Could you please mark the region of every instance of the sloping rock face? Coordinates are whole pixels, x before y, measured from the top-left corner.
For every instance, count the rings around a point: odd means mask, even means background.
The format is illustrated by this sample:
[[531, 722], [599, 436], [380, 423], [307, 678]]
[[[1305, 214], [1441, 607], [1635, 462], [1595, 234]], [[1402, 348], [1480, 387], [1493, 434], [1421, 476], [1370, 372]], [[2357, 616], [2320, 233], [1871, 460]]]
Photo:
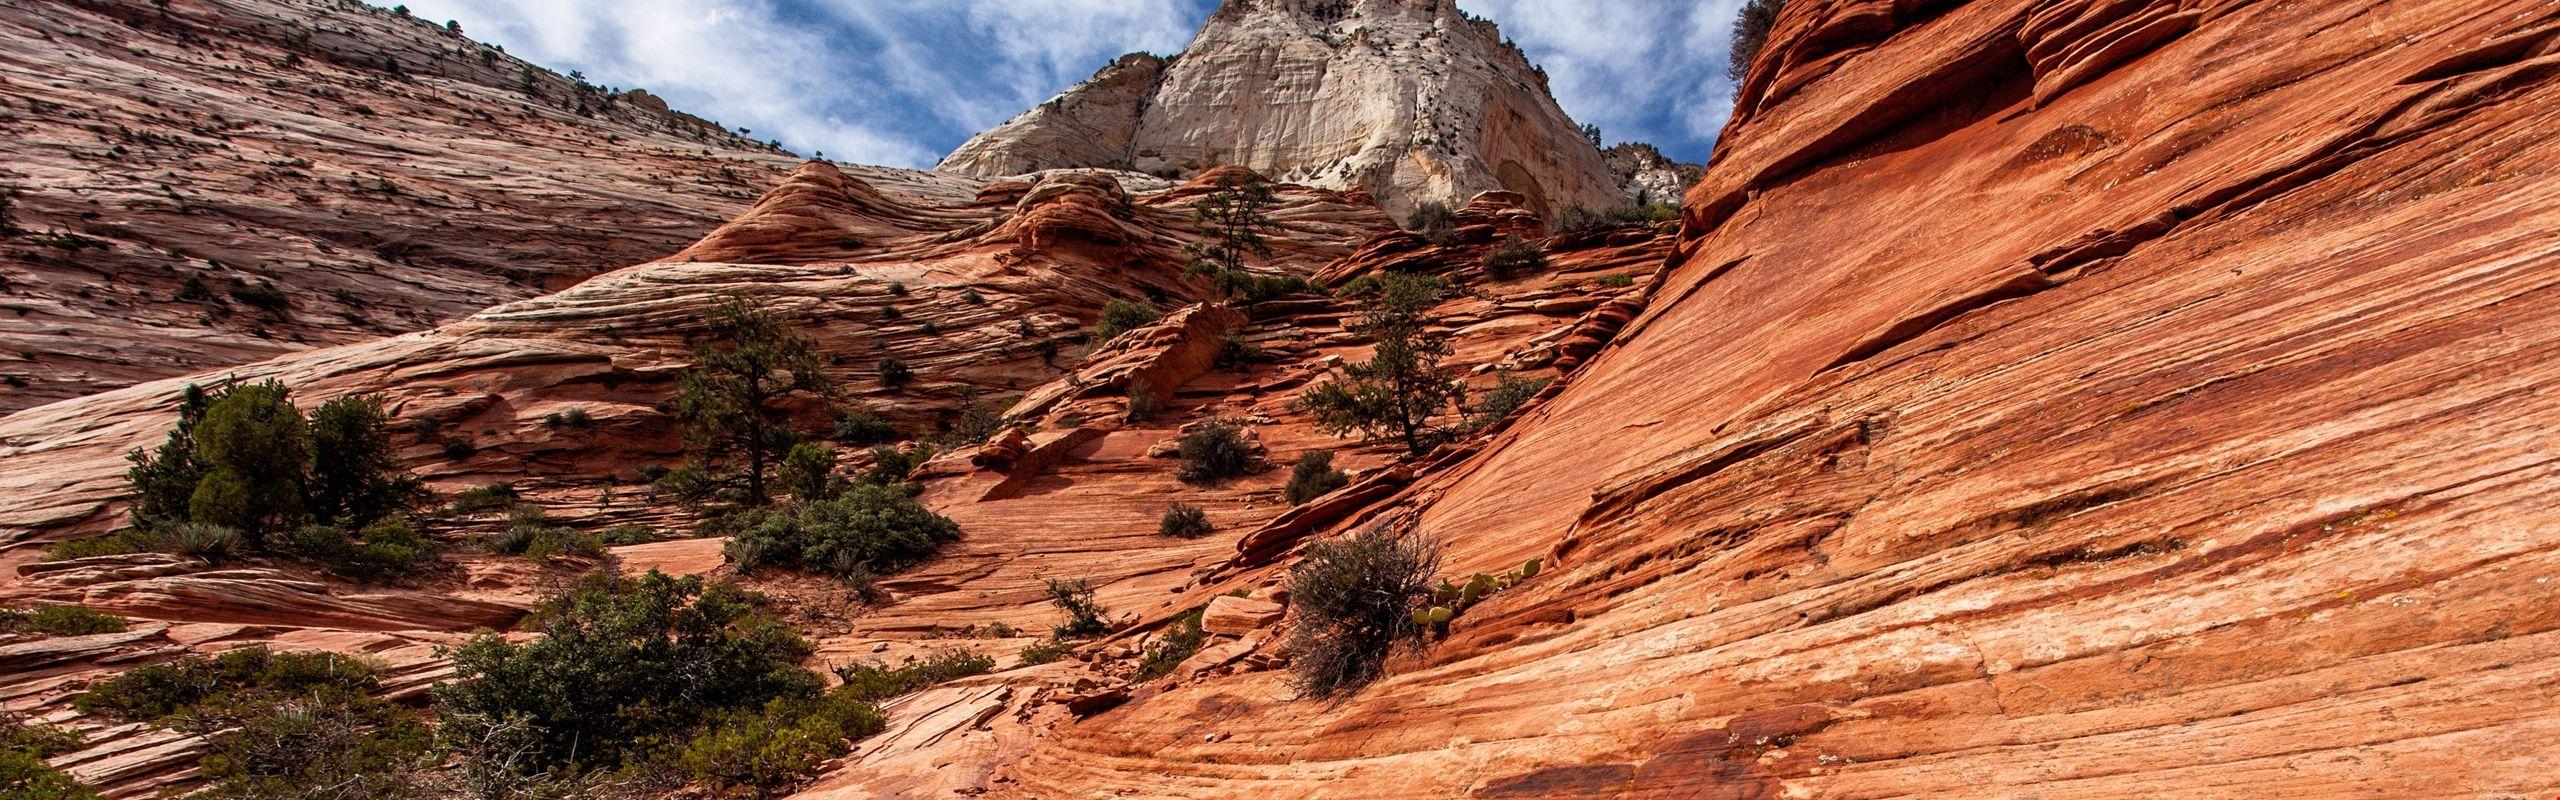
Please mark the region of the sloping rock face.
[[941, 162], [940, 170], [990, 178], [1059, 167], [1110, 167], [1182, 177], [1223, 165], [1243, 165], [1283, 182], [1369, 192], [1399, 218], [1424, 200], [1459, 206], [1482, 190], [1508, 190], [1527, 196], [1540, 212], [1576, 205], [1603, 209], [1625, 202], [1620, 182], [1550, 95], [1542, 74], [1487, 21], [1470, 16], [1446, 0], [1229, 0], [1211, 17], [1186, 51], [1170, 60], [1139, 53], [1124, 57], [1060, 96], [970, 140]]
[[1548, 570], [1460, 616], [1452, 633], [1346, 703], [1298, 700], [1276, 670], [1185, 683], [1059, 729], [1005, 772], [1002, 796], [1273, 797], [2538, 797], [2560, 748], [2560, 609], [2547, 600], [2560, 563], [2554, 423], [2560, 421], [2560, 201], [2560, 18], [2546, 2], [1976, 0], [1968, 3], [1798, 0], [1789, 4], [1705, 181], [1689, 193], [1680, 250], [1639, 319], [1479, 456], [1426, 474], [1396, 498], [1463, 574], [1548, 556]]
[[558, 290], [600, 271], [667, 255], [733, 217], [797, 160], [677, 111], [643, 92], [612, 94], [522, 62], [431, 22], [337, 0], [81, 0], [11, 4], [0, 20], [0, 190], [12, 192], [0, 262], [0, 413], [158, 378], [430, 327], [496, 304]]

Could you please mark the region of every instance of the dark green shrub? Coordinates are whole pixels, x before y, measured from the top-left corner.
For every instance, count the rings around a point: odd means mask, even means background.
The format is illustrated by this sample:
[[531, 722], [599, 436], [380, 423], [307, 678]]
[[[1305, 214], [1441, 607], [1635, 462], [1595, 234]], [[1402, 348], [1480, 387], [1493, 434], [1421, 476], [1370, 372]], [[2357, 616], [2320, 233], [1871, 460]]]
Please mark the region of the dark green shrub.
[[253, 546], [263, 546], [265, 532], [282, 529], [305, 515], [304, 498], [311, 447], [307, 420], [290, 402], [284, 384], [273, 381], [233, 387], [215, 400], [192, 430], [196, 455], [206, 470], [188, 501], [190, 521], [238, 528]]
[[285, 293], [271, 285], [262, 283], [256, 284], [241, 282], [229, 288], [228, 293], [235, 300], [245, 305], [270, 313], [279, 313], [290, 307], [291, 300]]
[[1265, 349], [1238, 334], [1230, 333], [1222, 337], [1220, 350], [1216, 362], [1221, 368], [1238, 369], [1262, 360], [1266, 357]]
[[860, 447], [891, 442], [899, 438], [899, 434], [887, 418], [867, 406], [843, 411], [836, 419], [832, 429], [832, 439], [841, 444]]
[[1437, 545], [1414, 534], [1390, 532], [1373, 527], [1351, 535], [1314, 542], [1292, 570], [1289, 585], [1291, 608], [1297, 619], [1288, 642], [1298, 689], [1308, 696], [1320, 698], [1355, 690], [1381, 675], [1387, 658], [1399, 647], [1419, 643], [1424, 631], [1413, 612], [1429, 599], [1439, 557]]
[[777, 471], [776, 479], [782, 494], [800, 502], [816, 502], [833, 498], [849, 486], [848, 482], [836, 472], [836, 452], [832, 447], [812, 442], [805, 442], [795, 446], [784, 458]]
[[529, 504], [519, 504], [509, 510], [510, 526], [490, 540], [490, 548], [493, 552], [542, 560], [566, 556], [597, 558], [605, 554], [602, 537], [553, 524], [540, 507]]
[[1230, 479], [1251, 472], [1257, 463], [1251, 443], [1236, 426], [1224, 420], [1211, 420], [1198, 426], [1179, 440], [1178, 447], [1180, 464], [1176, 475], [1183, 481], [1195, 483], [1210, 483]]
[[129, 528], [103, 536], [86, 539], [50, 543], [43, 546], [44, 560], [51, 561], [158, 551], [161, 546], [161, 537], [152, 531]]
[[1291, 476], [1284, 490], [1284, 497], [1294, 505], [1303, 504], [1347, 485], [1350, 481], [1349, 474], [1333, 467], [1334, 452], [1330, 451], [1311, 451], [1301, 455], [1292, 469]]
[[1476, 405], [1468, 425], [1472, 429], [1486, 428], [1508, 417], [1540, 392], [1551, 382], [1547, 379], [1529, 379], [1504, 371], [1493, 388], [1484, 392]]
[[73, 636], [121, 632], [127, 630], [127, 622], [121, 617], [75, 605], [44, 605], [31, 608], [0, 608], [0, 633], [16, 633]]
[[412, 508], [424, 501], [428, 494], [419, 480], [398, 467], [388, 435], [389, 418], [379, 398], [357, 395], [330, 399], [313, 412], [309, 421], [311, 465], [308, 517], [357, 527]]
[[439, 738], [461, 759], [467, 782], [486, 787], [546, 774], [574, 775], [648, 759], [687, 738], [686, 732], [722, 711], [758, 709], [777, 699], [814, 697], [819, 680], [798, 665], [811, 651], [802, 637], [759, 611], [763, 598], [725, 583], [707, 585], [697, 577], [673, 578], [654, 571], [633, 579], [592, 573], [569, 592], [544, 604], [528, 622], [541, 635], [519, 644], [489, 633], [452, 650], [455, 679], [433, 689], [440, 706]]
[[1499, 280], [1506, 280], [1521, 275], [1545, 270], [1548, 266], [1548, 260], [1543, 250], [1536, 245], [1514, 237], [1489, 253], [1480, 264], [1486, 276]]
[[1104, 306], [1094, 332], [1094, 340], [1098, 343], [1107, 343], [1121, 334], [1150, 324], [1161, 317], [1161, 313], [1153, 306], [1143, 301], [1123, 300], [1111, 300]]
[[927, 509], [899, 488], [858, 483], [833, 500], [745, 512], [727, 523], [732, 536], [725, 555], [742, 573], [771, 565], [842, 577], [893, 574], [922, 561], [959, 536], [957, 524]]
[[318, 652], [275, 652], [260, 644], [211, 656], [191, 656], [177, 661], [134, 668], [92, 685], [89, 690], [73, 697], [73, 705], [84, 713], [105, 714], [132, 721], [154, 721], [232, 702], [247, 694], [286, 696], [328, 691], [363, 694], [375, 686], [374, 668], [364, 662], [341, 654]]
[[877, 364], [878, 379], [884, 387], [894, 390], [907, 386], [914, 379], [914, 371], [902, 362], [894, 358], [884, 358]]
[[575, 406], [564, 410], [551, 412], [545, 416], [545, 423], [551, 427], [579, 429], [590, 428], [593, 424], [592, 414], [582, 406]]
[[932, 459], [936, 451], [933, 445], [923, 442], [915, 442], [902, 449], [886, 445], [876, 446], [869, 453], [873, 461], [873, 466], [862, 475], [862, 482], [878, 485], [889, 485], [904, 482], [920, 467]]
[[197, 557], [214, 563], [235, 557], [246, 548], [245, 538], [239, 529], [223, 525], [191, 522], [176, 525], [161, 534], [159, 549], [167, 552]]
[[1095, 589], [1084, 579], [1070, 580], [1049, 579], [1045, 583], [1045, 590], [1051, 603], [1067, 615], [1068, 621], [1054, 629], [1053, 637], [1061, 639], [1097, 635], [1108, 631], [1110, 626], [1105, 617], [1109, 611], [1095, 600]]
[[1208, 535], [1213, 529], [1204, 509], [1188, 503], [1176, 502], [1160, 518], [1158, 533], [1162, 536], [1189, 539]]
[[1195, 609], [1174, 619], [1142, 655], [1133, 680], [1143, 682], [1165, 676], [1199, 650], [1207, 637], [1201, 625], [1205, 609]]
[[1631, 287], [1634, 282], [1634, 275], [1626, 273], [1612, 273], [1598, 277], [1596, 281], [1598, 285], [1607, 288], [1624, 288]]
[[1439, 302], [1443, 285], [1434, 279], [1390, 273], [1368, 276], [1345, 287], [1344, 292], [1363, 296], [1361, 318], [1352, 326], [1376, 341], [1370, 360], [1342, 365], [1331, 379], [1307, 389], [1297, 400], [1299, 408], [1315, 417], [1320, 427], [1338, 436], [1358, 431], [1373, 437], [1400, 438], [1410, 456], [1423, 455], [1444, 435], [1432, 421], [1445, 408], [1458, 406], [1463, 397], [1463, 382], [1440, 362], [1455, 352], [1447, 334], [1429, 327], [1429, 313]]

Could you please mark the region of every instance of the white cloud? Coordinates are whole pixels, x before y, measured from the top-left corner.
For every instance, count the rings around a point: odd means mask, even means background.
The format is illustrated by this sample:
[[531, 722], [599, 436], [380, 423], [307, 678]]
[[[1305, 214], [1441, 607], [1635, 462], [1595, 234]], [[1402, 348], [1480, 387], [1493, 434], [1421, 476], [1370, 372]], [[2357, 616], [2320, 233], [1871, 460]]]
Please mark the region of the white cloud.
[[473, 38], [505, 45], [512, 54], [556, 70], [580, 70], [600, 85], [648, 89], [678, 108], [774, 139], [800, 152], [823, 151], [832, 159], [924, 168], [970, 133], [1003, 121], [1088, 75], [1112, 57], [1132, 49], [1176, 50], [1188, 39], [1197, 13], [1183, 0], [484, 0], [402, 0], [425, 19], [459, 19]]
[[1702, 159], [1731, 109], [1731, 88], [1723, 76], [1731, 21], [1744, 0], [1643, 0], [1639, 2], [1586, 3], [1545, 0], [1461, 0], [1464, 7], [1498, 22], [1529, 56], [1547, 70], [1558, 102], [1579, 121], [1599, 125], [1614, 140], [1640, 139], [1651, 136], [1675, 139], [1655, 142], [1684, 157]]

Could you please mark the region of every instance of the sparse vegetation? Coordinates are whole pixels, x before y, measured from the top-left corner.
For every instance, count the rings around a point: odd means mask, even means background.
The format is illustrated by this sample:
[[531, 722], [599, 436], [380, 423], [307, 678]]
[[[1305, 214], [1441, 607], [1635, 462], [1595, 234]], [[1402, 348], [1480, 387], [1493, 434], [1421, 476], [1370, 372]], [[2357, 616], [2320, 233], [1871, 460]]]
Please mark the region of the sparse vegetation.
[[1148, 325], [1161, 317], [1161, 312], [1152, 305], [1140, 300], [1115, 299], [1105, 304], [1093, 333], [1094, 341], [1098, 344], [1108, 343], [1123, 333]]
[[901, 389], [911, 383], [915, 375], [914, 371], [900, 360], [892, 358], [884, 358], [878, 362], [876, 369], [879, 381], [884, 387], [894, 390]]
[[1045, 590], [1051, 604], [1067, 615], [1067, 621], [1053, 630], [1054, 638], [1065, 639], [1097, 635], [1108, 631], [1111, 627], [1105, 618], [1109, 611], [1095, 600], [1095, 590], [1088, 581], [1081, 579], [1068, 580], [1050, 579], [1045, 582]]
[[1178, 444], [1180, 465], [1176, 475], [1183, 481], [1193, 483], [1211, 483], [1231, 479], [1251, 472], [1257, 463], [1257, 457], [1250, 442], [1236, 425], [1221, 419], [1213, 419], [1200, 424], [1181, 438]]
[[1453, 372], [1439, 363], [1453, 352], [1447, 334], [1427, 327], [1426, 316], [1439, 300], [1442, 284], [1430, 278], [1386, 273], [1367, 286], [1361, 317], [1353, 327], [1375, 339], [1375, 347], [1370, 360], [1343, 365], [1332, 379], [1309, 389], [1298, 400], [1300, 407], [1315, 417], [1321, 427], [1338, 436], [1360, 431], [1372, 437], [1396, 437], [1406, 446], [1409, 455], [1419, 456], [1436, 443], [1440, 435], [1432, 418], [1463, 403], [1464, 387]]
[[1506, 280], [1525, 274], [1543, 271], [1548, 268], [1548, 260], [1543, 250], [1535, 244], [1513, 237], [1489, 253], [1481, 263], [1481, 268], [1488, 277], [1499, 280]]
[[1165, 676], [1199, 650], [1207, 637], [1201, 623], [1206, 609], [1194, 609], [1170, 621], [1163, 631], [1142, 655], [1132, 680], [1142, 682]]
[[75, 605], [42, 605], [31, 608], [0, 608], [0, 634], [33, 634], [59, 636], [73, 636], [121, 632], [127, 629], [126, 621], [121, 617]]
[[1468, 422], [1469, 430], [1482, 430], [1508, 417], [1550, 384], [1551, 380], [1525, 378], [1506, 370], [1502, 372], [1493, 387], [1485, 391], [1479, 399]]
[[880, 444], [896, 440], [900, 435], [886, 417], [870, 407], [865, 406], [845, 410], [839, 413], [832, 428], [832, 438], [840, 444], [858, 447]]
[[1070, 640], [1054, 638], [1049, 638], [1028, 645], [1018, 654], [1023, 664], [1030, 665], [1043, 664], [1058, 660], [1071, 652], [1076, 647], [1076, 643]]
[[13, 711], [0, 708], [0, 800], [98, 800], [99, 794], [48, 763], [47, 759], [77, 750], [84, 744], [83, 737], [76, 732], [56, 726], [27, 724]]
[[786, 405], [797, 398], [831, 399], [835, 392], [823, 373], [812, 342], [764, 308], [744, 298], [731, 296], [714, 303], [705, 313], [708, 330], [695, 344], [692, 367], [681, 378], [672, 406], [684, 423], [684, 436], [701, 481], [693, 485], [693, 500], [726, 499], [752, 508], [770, 502], [768, 479], [775, 462], [801, 439]]
[[1289, 587], [1292, 612], [1297, 616], [1288, 644], [1298, 689], [1309, 697], [1324, 698], [1355, 690], [1380, 676], [1386, 659], [1398, 648], [1420, 642], [1424, 628], [1413, 615], [1431, 595], [1430, 577], [1438, 570], [1438, 546], [1414, 533], [1392, 531], [1373, 526], [1358, 533], [1312, 543], [1303, 559], [1291, 571]]
[[935, 446], [926, 442], [912, 442], [902, 449], [886, 445], [876, 446], [869, 451], [873, 464], [863, 475], [864, 482], [879, 485], [891, 485], [905, 482], [920, 467], [927, 463], [936, 453]]
[[1578, 206], [1569, 206], [1559, 213], [1549, 226], [1554, 232], [1567, 235], [1590, 235], [1619, 230], [1643, 228], [1678, 219], [1678, 206], [1666, 203], [1624, 206], [1597, 212]]
[[960, 678], [991, 673], [996, 665], [993, 658], [961, 650], [947, 650], [921, 659], [910, 657], [900, 666], [890, 667], [876, 662], [838, 666], [833, 671], [842, 683], [842, 690], [856, 698], [864, 700], [884, 700]]
[[1334, 453], [1330, 451], [1311, 451], [1301, 455], [1293, 467], [1289, 481], [1284, 489], [1284, 496], [1293, 505], [1303, 504], [1348, 485], [1350, 479], [1349, 475], [1333, 466]]
[[1188, 503], [1177, 502], [1167, 509], [1159, 520], [1158, 535], [1186, 539], [1199, 538], [1214, 531], [1204, 509]]
[[1738, 85], [1748, 78], [1753, 62], [1775, 24], [1778, 15], [1786, 0], [1747, 0], [1739, 10], [1732, 27], [1727, 77]]
[[1420, 234], [1427, 241], [1436, 245], [1446, 244], [1458, 224], [1455, 213], [1445, 204], [1437, 201], [1424, 201], [1406, 219], [1405, 229]]

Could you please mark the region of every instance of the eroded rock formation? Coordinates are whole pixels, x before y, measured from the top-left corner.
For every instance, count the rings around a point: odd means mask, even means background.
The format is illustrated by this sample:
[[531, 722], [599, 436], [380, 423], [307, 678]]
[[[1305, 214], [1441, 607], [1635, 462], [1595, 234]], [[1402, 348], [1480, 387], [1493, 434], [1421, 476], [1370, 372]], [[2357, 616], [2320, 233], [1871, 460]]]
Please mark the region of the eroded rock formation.
[[1625, 202], [1623, 184], [1552, 98], [1541, 73], [1486, 20], [1468, 15], [1446, 0], [1229, 0], [1213, 15], [1184, 52], [1170, 59], [1140, 53], [1121, 58], [1087, 81], [964, 144], [940, 164], [944, 171], [990, 178], [1059, 167], [1109, 167], [1182, 177], [1218, 166], [1243, 165], [1290, 183], [1369, 192], [1398, 217], [1425, 200], [1460, 205], [1482, 190], [1509, 190], [1529, 197], [1533, 208], [1550, 212], [1571, 205], [1605, 209]]
[[643, 92], [611, 93], [530, 65], [429, 21], [338, 0], [75, 1], [10, 3], [0, 27], [0, 190], [14, 193], [0, 246], [0, 412], [288, 352], [418, 330], [498, 304], [561, 289], [600, 270], [667, 255], [735, 215], [797, 160], [677, 111]]

